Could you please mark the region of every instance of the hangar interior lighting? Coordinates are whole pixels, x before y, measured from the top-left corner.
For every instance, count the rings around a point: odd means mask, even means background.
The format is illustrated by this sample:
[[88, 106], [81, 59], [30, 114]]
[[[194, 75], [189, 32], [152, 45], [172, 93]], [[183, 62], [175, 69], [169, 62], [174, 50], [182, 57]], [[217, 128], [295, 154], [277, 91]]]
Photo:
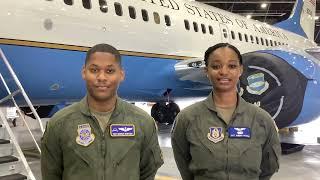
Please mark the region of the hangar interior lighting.
[[267, 7], [267, 3], [263, 3], [259, 6], [263, 9], [265, 9]]

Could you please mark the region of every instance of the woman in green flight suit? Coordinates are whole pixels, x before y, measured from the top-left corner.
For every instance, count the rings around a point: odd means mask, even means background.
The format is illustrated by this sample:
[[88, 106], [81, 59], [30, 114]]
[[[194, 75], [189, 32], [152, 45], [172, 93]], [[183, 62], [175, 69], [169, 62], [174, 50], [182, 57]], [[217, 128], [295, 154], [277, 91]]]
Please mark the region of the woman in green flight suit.
[[214, 179], [221, 180], [259, 180], [270, 179], [273, 174], [279, 169], [280, 144], [276, 126], [271, 117], [267, 112], [258, 107], [247, 102], [238, 95], [237, 90], [237, 84], [243, 70], [241, 54], [237, 48], [227, 43], [220, 43], [207, 49], [204, 56], [206, 66], [205, 71], [207, 76], [213, 87], [213, 90], [205, 100], [194, 104], [186, 108], [178, 114], [172, 133], [172, 145], [175, 159], [182, 177], [185, 180], [210, 180]]

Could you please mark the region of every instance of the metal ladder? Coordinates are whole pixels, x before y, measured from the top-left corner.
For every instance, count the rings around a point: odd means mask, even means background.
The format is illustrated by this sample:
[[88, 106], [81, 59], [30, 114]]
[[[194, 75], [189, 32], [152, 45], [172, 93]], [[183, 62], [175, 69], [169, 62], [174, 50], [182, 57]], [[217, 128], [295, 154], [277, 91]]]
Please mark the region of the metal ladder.
[[[10, 179], [11, 180], [21, 180], [25, 179], [32, 180], [36, 180], [18, 142], [8, 122], [7, 118], [0, 109], [0, 180]], [[9, 71], [14, 81], [18, 88], [19, 89], [13, 92], [12, 93], [0, 71], [0, 77], [3, 84], [8, 94], [7, 96], [0, 100], [0, 104], [1, 104], [11, 99], [17, 109], [19, 114], [27, 128], [39, 152], [41, 153], [40, 148], [34, 136], [31, 131], [29, 126], [24, 117], [14, 98], [17, 95], [21, 93], [23, 96], [29, 107], [38, 121], [42, 133], [43, 135], [44, 129], [41, 120], [20, 82], [8, 61], [6, 57], [1, 48], [0, 49], [0, 54], [1, 58]]]

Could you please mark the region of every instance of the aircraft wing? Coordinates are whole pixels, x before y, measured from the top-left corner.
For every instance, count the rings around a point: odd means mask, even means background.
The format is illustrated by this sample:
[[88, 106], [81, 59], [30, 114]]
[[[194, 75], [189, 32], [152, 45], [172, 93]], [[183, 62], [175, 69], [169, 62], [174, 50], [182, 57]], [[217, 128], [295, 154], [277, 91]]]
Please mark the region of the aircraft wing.
[[314, 57], [320, 61], [320, 46], [316, 46], [318, 47], [307, 49], [305, 50], [306, 52]]
[[174, 68], [179, 79], [179, 80], [183, 81], [187, 81], [195, 83], [199, 83], [203, 84], [201, 86], [197, 86], [192, 88], [194, 90], [208, 90], [212, 89], [207, 77], [206, 77], [204, 72], [205, 70], [205, 61], [200, 58], [193, 58], [195, 59], [191, 59], [183, 61], [182, 61], [176, 64]]

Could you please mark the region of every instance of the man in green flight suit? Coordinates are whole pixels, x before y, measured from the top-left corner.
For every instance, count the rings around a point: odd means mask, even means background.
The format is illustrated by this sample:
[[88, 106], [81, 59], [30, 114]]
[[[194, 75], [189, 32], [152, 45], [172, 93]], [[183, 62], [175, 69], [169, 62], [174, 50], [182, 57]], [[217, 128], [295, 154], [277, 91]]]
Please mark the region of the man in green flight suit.
[[90, 49], [87, 53], [85, 64], [82, 70], [82, 78], [86, 81], [87, 91], [87, 96], [80, 101], [56, 113], [48, 123], [42, 141], [41, 147], [42, 151], [41, 160], [42, 180], [76, 180], [80, 179], [93, 180], [104, 180], [108, 179], [117, 180], [149, 180], [154, 179], [157, 170], [163, 163], [163, 161], [157, 137], [157, 130], [154, 120], [146, 113], [140, 109], [120, 99], [117, 95], [118, 88], [125, 75], [121, 65], [121, 59], [119, 51], [112, 46], [105, 44], [98, 44]]

